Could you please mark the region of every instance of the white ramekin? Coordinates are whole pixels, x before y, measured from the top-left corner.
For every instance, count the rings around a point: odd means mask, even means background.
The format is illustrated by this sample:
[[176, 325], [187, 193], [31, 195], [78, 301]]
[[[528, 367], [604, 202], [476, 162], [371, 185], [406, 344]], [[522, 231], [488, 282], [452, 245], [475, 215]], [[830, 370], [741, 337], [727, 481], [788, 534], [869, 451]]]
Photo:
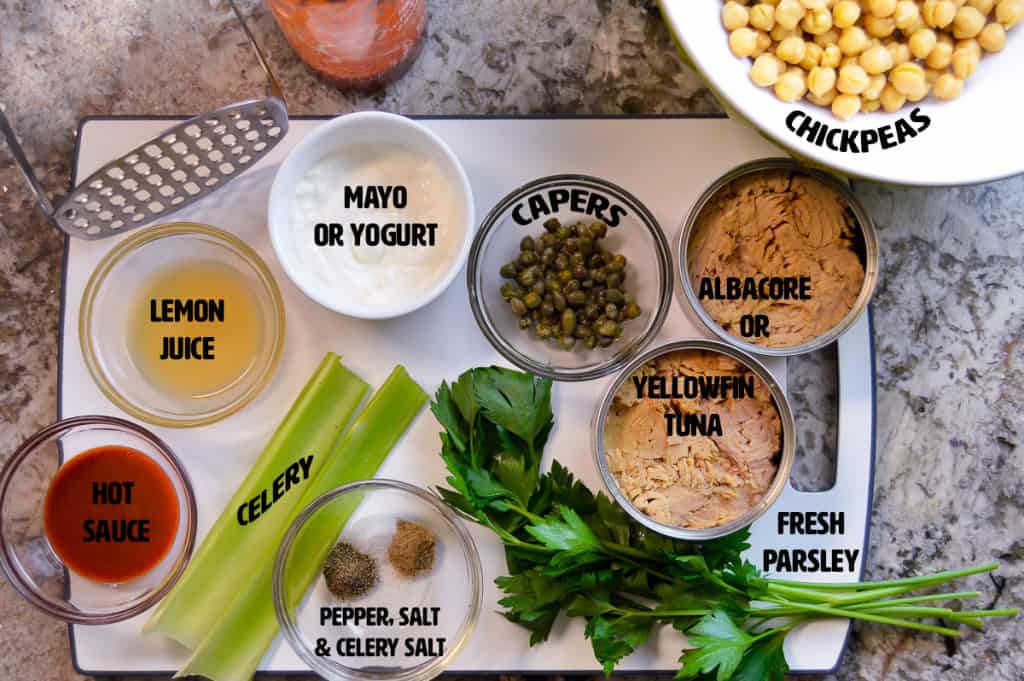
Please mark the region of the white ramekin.
[[[271, 241], [279, 262], [291, 281], [310, 298], [325, 307], [348, 316], [367, 319], [386, 319], [406, 314], [425, 306], [439, 296], [452, 282], [466, 261], [475, 230], [475, 209], [471, 186], [462, 165], [447, 144], [434, 133], [418, 122], [400, 115], [371, 111], [343, 115], [326, 122], [296, 145], [279, 168], [271, 189], [268, 212], [268, 225]], [[319, 285], [304, 273], [289, 243], [291, 237], [291, 205], [297, 185], [311, 168], [324, 157], [354, 142], [361, 144], [379, 143], [406, 147], [437, 162], [452, 182], [455, 193], [462, 206], [464, 219], [462, 243], [455, 257], [449, 262], [447, 271], [432, 287], [410, 293], [401, 301], [390, 305], [366, 304], [336, 289]]]

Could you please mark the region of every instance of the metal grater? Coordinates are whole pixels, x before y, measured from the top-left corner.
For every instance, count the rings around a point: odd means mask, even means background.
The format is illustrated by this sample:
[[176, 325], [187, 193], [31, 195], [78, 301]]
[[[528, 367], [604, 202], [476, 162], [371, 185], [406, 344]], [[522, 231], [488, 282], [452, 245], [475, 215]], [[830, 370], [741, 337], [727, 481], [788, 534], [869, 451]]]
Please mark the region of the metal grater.
[[164, 218], [212, 193], [238, 176], [264, 156], [282, 140], [288, 129], [288, 114], [282, 91], [233, 0], [228, 0], [268, 80], [268, 98], [236, 103], [192, 118], [170, 128], [122, 157], [107, 164], [91, 175], [54, 206], [46, 196], [0, 106], [0, 132], [6, 140], [13, 158], [25, 177], [42, 210], [55, 225], [71, 236], [91, 240], [112, 236], [144, 225], [158, 218]]

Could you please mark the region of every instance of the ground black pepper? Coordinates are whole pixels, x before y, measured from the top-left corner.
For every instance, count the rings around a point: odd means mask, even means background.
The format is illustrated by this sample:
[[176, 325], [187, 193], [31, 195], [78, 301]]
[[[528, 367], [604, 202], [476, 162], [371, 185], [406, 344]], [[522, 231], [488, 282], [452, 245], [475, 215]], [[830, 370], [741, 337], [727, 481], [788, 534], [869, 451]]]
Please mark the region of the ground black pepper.
[[323, 572], [328, 589], [341, 600], [352, 600], [368, 592], [378, 581], [377, 565], [373, 558], [361, 552], [347, 542], [339, 542], [329, 553], [324, 563]]

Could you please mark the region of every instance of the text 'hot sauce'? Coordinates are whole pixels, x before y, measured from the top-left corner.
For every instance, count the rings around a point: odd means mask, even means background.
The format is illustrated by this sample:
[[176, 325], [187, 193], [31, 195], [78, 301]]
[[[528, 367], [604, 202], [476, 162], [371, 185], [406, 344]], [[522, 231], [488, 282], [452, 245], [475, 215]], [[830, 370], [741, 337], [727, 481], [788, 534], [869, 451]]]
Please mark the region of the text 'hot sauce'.
[[68, 568], [80, 576], [100, 582], [112, 583], [125, 582], [141, 576], [158, 565], [173, 545], [179, 522], [178, 498], [170, 478], [157, 462], [135, 449], [113, 445], [94, 448], [78, 454], [61, 466], [49, 487], [44, 504], [44, 527], [51, 546]]

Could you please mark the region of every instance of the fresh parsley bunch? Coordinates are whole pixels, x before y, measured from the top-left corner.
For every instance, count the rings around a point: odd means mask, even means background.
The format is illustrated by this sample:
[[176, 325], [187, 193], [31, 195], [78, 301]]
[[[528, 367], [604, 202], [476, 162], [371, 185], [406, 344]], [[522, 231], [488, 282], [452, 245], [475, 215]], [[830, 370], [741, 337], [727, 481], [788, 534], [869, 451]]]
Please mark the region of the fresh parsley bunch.
[[[531, 631], [531, 646], [546, 641], [559, 614], [584, 618], [594, 653], [607, 675], [627, 655], [646, 642], [657, 625], [669, 625], [686, 634], [690, 647], [682, 652], [677, 678], [713, 678], [719, 681], [780, 681], [788, 669], [782, 647], [786, 633], [800, 623], [819, 618], [840, 617], [871, 621], [957, 636], [959, 623], [980, 627], [983, 617], [1016, 615], [1016, 610], [955, 611], [922, 603], [979, 596], [970, 592], [898, 597], [905, 593], [996, 568], [996, 564], [886, 582], [843, 584], [808, 584], [766, 578], [741, 555], [749, 547], [747, 530], [701, 544], [682, 542], [646, 530], [603, 493], [595, 494], [555, 460], [547, 473], [540, 472], [544, 448], [554, 423], [550, 380], [508, 369], [492, 367], [467, 370], [454, 383], [441, 385], [430, 407], [445, 431], [440, 434], [449, 487], [437, 490], [448, 505], [494, 532], [505, 546], [508, 575], [497, 578], [505, 617]], [[922, 618], [943, 620], [952, 626], [922, 623]]]

